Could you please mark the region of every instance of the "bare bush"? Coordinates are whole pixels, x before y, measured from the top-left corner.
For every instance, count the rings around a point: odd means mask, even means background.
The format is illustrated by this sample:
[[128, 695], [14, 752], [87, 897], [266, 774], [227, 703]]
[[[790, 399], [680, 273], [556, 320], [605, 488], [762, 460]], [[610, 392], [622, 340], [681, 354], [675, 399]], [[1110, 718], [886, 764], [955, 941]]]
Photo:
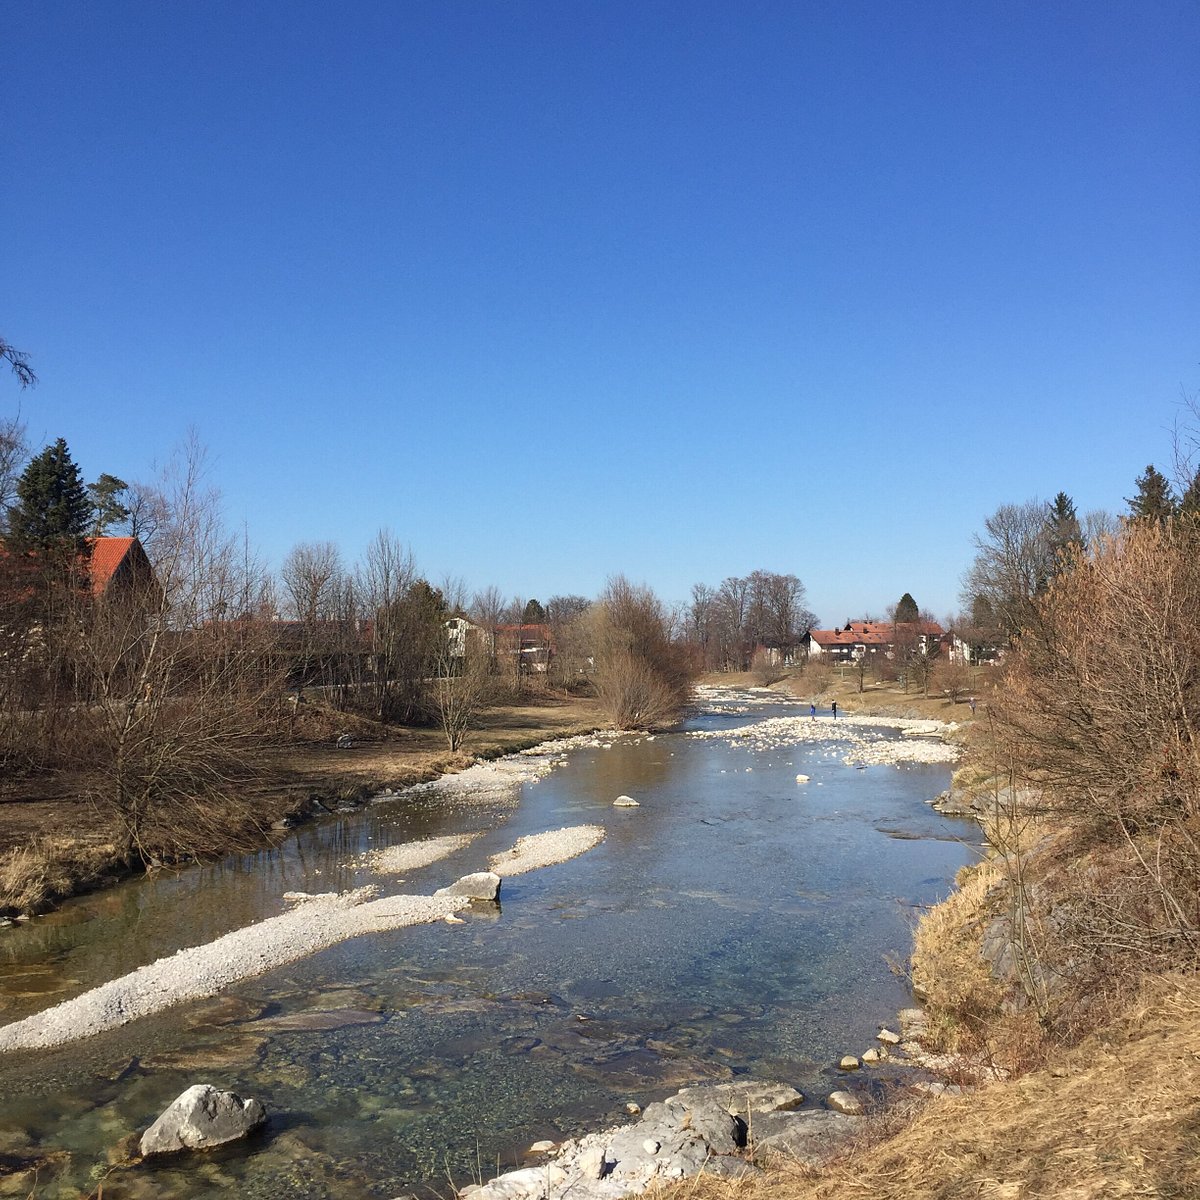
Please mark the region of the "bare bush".
[[600, 600], [589, 613], [589, 635], [595, 667], [594, 683], [605, 712], [619, 728], [648, 728], [666, 725], [676, 720], [689, 695], [694, 669], [686, 648], [671, 642], [667, 617], [661, 603], [649, 588], [632, 585], [621, 576], [610, 581]]
[[1087, 553], [1080, 553], [1038, 602], [1038, 614], [1008, 666], [1006, 689], [990, 703], [995, 719], [990, 754], [1013, 767], [1019, 784], [1039, 794], [1065, 832], [1031, 875], [1038, 887], [1037, 909], [1054, 914], [1041, 954], [1046, 967], [1069, 979], [1057, 1008], [1065, 1021], [1068, 1008], [1148, 968], [1200, 966], [1200, 654], [1200, 524], [1183, 517], [1166, 523], [1129, 523], [1117, 537], [1100, 539]]
[[765, 648], [760, 647], [755, 653], [752, 660], [751, 670], [756, 682], [760, 687], [769, 687], [773, 684], [782, 680], [787, 676], [787, 671], [778, 657]]

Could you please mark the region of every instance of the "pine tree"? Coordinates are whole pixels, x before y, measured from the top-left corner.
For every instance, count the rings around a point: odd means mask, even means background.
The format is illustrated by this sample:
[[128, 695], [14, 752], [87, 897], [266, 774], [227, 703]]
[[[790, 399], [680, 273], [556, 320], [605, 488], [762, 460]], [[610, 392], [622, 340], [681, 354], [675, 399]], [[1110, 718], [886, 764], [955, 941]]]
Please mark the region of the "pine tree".
[[93, 511], [91, 526], [92, 536], [99, 537], [107, 535], [110, 526], [117, 525], [130, 519], [131, 515], [130, 509], [118, 498], [128, 491], [128, 485], [122, 480], [105, 472], [94, 482], [87, 485], [87, 492]]
[[896, 606], [894, 617], [895, 623], [907, 623], [916, 622], [919, 618], [919, 610], [916, 602], [909, 592], [905, 592]]
[[1065, 492], [1060, 491], [1048, 507], [1046, 520], [1048, 541], [1055, 572], [1061, 564], [1065, 555], [1083, 547], [1083, 538], [1075, 504]]
[[543, 606], [535, 599], [531, 599], [527, 603], [523, 611], [522, 620], [524, 624], [540, 624], [545, 622], [546, 616]]
[[1136, 481], [1138, 491], [1135, 497], [1126, 500], [1130, 506], [1131, 519], [1164, 524], [1179, 512], [1178, 503], [1168, 480], [1151, 463]]
[[81, 476], [64, 439], [60, 438], [30, 462], [16, 484], [17, 501], [9, 513], [9, 542], [19, 550], [39, 550], [62, 549], [76, 554], [85, 552], [93, 513]]

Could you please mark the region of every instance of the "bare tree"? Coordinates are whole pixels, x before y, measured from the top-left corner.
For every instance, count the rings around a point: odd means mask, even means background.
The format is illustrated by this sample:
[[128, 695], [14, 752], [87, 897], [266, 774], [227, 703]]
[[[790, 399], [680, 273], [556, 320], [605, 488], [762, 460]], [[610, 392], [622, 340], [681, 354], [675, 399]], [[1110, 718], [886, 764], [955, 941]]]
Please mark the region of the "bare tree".
[[416, 567], [410, 552], [389, 530], [380, 530], [369, 545], [357, 575], [357, 592], [370, 623], [371, 634], [373, 706], [376, 717], [381, 720], [394, 719], [403, 705], [399, 702], [398, 665], [404, 650], [405, 624], [402, 603], [416, 580]]
[[462, 654], [454, 654], [448, 639], [444, 637], [435, 659], [434, 701], [439, 721], [446, 738], [448, 749], [455, 752], [461, 749], [467, 734], [490, 698], [494, 683], [490, 670], [488, 652], [478, 636], [467, 636], [462, 645]]
[[334, 542], [302, 542], [294, 546], [285, 558], [281, 570], [282, 581], [289, 598], [293, 617], [311, 628], [319, 621], [329, 620], [336, 608], [343, 574], [340, 552]]
[[1020, 504], [1001, 505], [985, 522], [985, 532], [975, 537], [975, 560], [963, 579], [962, 598], [964, 605], [975, 617], [987, 613], [996, 624], [996, 634], [1012, 641], [1037, 618], [1035, 599], [1044, 592], [1056, 569], [1047, 525], [1045, 505], [1036, 499]]
[[29, 364], [27, 355], [23, 352], [19, 351], [2, 337], [0, 337], [0, 362], [7, 361], [16, 377], [21, 388], [25, 388], [36, 384], [38, 378]]

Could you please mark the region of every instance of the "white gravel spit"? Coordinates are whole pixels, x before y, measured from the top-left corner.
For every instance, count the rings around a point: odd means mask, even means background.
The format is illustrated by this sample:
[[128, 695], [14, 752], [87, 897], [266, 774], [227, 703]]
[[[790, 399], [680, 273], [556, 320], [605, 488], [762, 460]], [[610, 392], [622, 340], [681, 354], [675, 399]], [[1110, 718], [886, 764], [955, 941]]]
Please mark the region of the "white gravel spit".
[[434, 780], [411, 787], [404, 794], [434, 793], [460, 800], [494, 801], [498, 799], [515, 800], [520, 787], [543, 778], [555, 768], [569, 761], [563, 757], [565, 752], [577, 749], [601, 747], [624, 735], [614, 730], [595, 735], [581, 735], [548, 741], [522, 751], [485, 762], [478, 762], [460, 772], [444, 775]]
[[424, 867], [444, 858], [467, 845], [479, 835], [473, 834], [443, 836], [395, 845], [365, 855], [364, 866], [379, 874], [396, 874]]
[[184, 1001], [212, 996], [231, 983], [271, 970], [352, 937], [417, 924], [440, 921], [471, 903], [464, 897], [391, 896], [377, 899], [373, 888], [363, 888], [337, 896], [313, 896], [289, 912], [237, 930], [202, 946], [187, 948], [51, 1008], [0, 1029], [0, 1051], [50, 1047], [97, 1034]]
[[580, 825], [521, 837], [510, 851], [495, 855], [489, 861], [490, 869], [502, 877], [511, 877], [544, 867], [561, 863], [586, 852], [603, 840], [605, 833], [604, 828], [594, 825]]
[[[814, 720], [808, 715], [793, 717], [771, 718], [734, 729], [688, 732], [687, 737], [723, 741], [732, 746], [742, 746], [751, 751], [774, 751], [805, 743], [835, 743], [847, 748], [840, 758], [847, 765], [895, 765], [907, 763], [951, 763], [960, 757], [959, 747], [940, 739], [957, 729], [955, 725], [923, 720], [853, 716], [840, 717], [835, 720], [824, 717]], [[895, 729], [910, 735], [898, 739], [882, 737], [882, 729]]]

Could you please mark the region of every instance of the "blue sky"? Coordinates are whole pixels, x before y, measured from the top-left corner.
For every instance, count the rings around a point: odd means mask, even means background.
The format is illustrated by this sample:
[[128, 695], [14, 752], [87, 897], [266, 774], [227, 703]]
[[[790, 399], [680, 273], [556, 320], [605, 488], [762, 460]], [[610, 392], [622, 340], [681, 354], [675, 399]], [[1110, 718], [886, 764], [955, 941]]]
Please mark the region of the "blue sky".
[[527, 596], [597, 592], [617, 570], [681, 601], [692, 584], [760, 568], [798, 574], [825, 624], [882, 608], [906, 590], [939, 614], [955, 606], [972, 534], [997, 504], [1067, 490], [1081, 508], [1120, 508], [1147, 461], [1167, 467], [1179, 395], [1199, 390], [1200, 6], [1187, 2], [568, 3], [54, 2], [3, 3], [0, 334], [29, 354], [42, 382], [26, 394], [0, 376], [2, 410], [22, 409], [37, 444], [64, 435], [85, 474], [144, 478], [193, 427], [205, 445], [231, 521], [275, 564], [297, 540], [336, 540], [352, 560], [381, 525], [408, 541], [426, 573]]

